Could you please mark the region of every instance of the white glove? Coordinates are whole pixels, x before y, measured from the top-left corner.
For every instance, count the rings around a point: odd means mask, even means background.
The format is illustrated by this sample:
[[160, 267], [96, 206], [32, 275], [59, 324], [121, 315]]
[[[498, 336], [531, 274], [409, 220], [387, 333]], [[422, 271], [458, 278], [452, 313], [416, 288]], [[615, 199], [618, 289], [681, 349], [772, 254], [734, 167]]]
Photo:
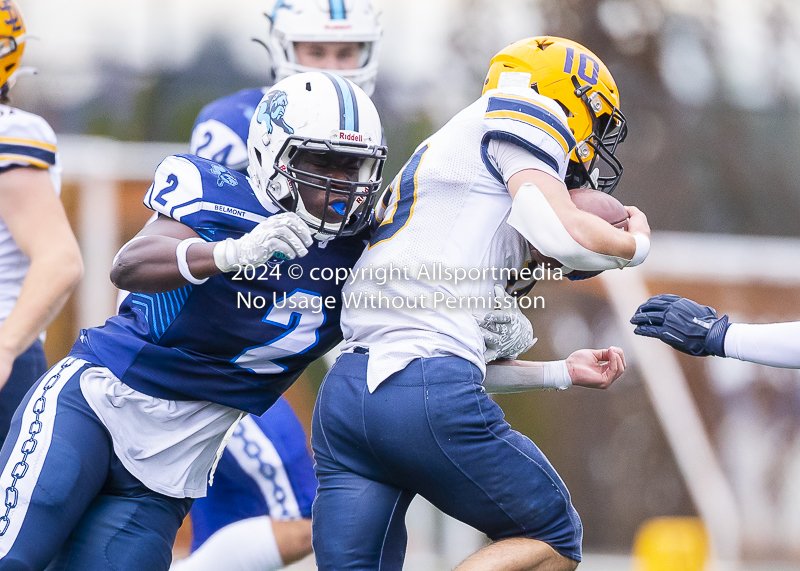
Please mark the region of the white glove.
[[500, 285], [495, 285], [494, 292], [495, 298], [501, 301], [501, 306], [505, 309], [496, 309], [485, 314], [481, 317], [475, 316], [484, 338], [486, 349], [484, 353], [485, 363], [496, 359], [505, 358], [516, 359], [517, 356], [531, 348], [539, 339], [534, 338], [532, 325], [519, 308], [515, 302], [508, 303], [504, 300], [510, 297]]
[[264, 263], [268, 260], [277, 252], [284, 254], [288, 259], [305, 256], [308, 252], [307, 247], [311, 246], [313, 241], [309, 228], [296, 213], [288, 212], [272, 216], [258, 224], [254, 229], [240, 238], [236, 239], [229, 238], [220, 242], [214, 247], [213, 254], [215, 263], [222, 272], [228, 272], [248, 264], [256, 266]]

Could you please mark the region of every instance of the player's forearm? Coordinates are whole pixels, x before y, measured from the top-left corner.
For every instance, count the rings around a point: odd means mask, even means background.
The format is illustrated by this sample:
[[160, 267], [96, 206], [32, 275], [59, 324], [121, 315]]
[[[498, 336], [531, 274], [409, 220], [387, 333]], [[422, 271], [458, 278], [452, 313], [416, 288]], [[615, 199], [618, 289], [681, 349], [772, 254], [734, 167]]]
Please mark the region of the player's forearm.
[[725, 336], [724, 347], [726, 356], [738, 359], [775, 367], [792, 368], [800, 368], [800, 322], [787, 322], [785, 323], [759, 324], [731, 324]]
[[536, 185], [527, 183], [520, 186], [514, 197], [508, 223], [516, 229], [540, 252], [545, 256], [554, 258], [572, 269], [593, 271], [620, 268], [641, 263], [649, 250], [649, 240], [642, 236], [642, 247], [638, 249], [637, 240], [632, 235], [615, 228], [600, 218], [577, 209], [564, 188], [541, 190]]
[[[183, 240], [167, 236], [144, 236], [125, 245], [116, 258], [109, 277], [116, 287], [132, 292], [151, 293], [170, 291], [188, 285], [189, 281], [182, 275], [178, 263], [178, 247]], [[192, 276], [199, 280], [221, 273], [214, 261], [213, 252], [216, 242], [191, 244], [185, 252], [187, 264]]]
[[0, 350], [8, 353], [16, 357], [28, 348], [56, 317], [63, 307], [82, 275], [83, 269], [80, 253], [76, 245], [70, 244], [62, 250], [49, 252], [45, 257], [35, 257], [32, 261], [18, 298], [12, 311], [0, 327]]
[[566, 361], [536, 362], [511, 360], [507, 361], [497, 360], [487, 366], [483, 385], [487, 393], [493, 394], [516, 393], [537, 390], [554, 390], [568, 388], [572, 383]]
[[632, 259], [636, 250], [636, 242], [631, 234], [612, 226], [594, 214], [575, 209], [566, 214], [560, 216], [563, 225], [572, 238], [583, 247], [596, 253], [628, 260]]

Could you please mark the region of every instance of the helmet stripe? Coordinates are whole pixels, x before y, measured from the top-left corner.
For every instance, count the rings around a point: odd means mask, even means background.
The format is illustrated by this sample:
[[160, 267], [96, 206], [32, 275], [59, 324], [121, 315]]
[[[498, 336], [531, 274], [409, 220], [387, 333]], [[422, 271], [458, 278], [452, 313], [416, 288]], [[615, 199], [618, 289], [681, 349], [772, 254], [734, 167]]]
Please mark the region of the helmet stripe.
[[358, 132], [359, 130], [359, 116], [357, 100], [356, 95], [353, 89], [353, 86], [350, 82], [340, 78], [345, 85], [350, 98], [352, 102], [352, 130]]
[[340, 125], [340, 130], [359, 131], [359, 120], [357, 103], [355, 94], [350, 83], [340, 76], [323, 72], [333, 83], [338, 97], [340, 114]]
[[346, 19], [346, 12], [343, 0], [329, 0], [330, 6], [330, 14], [332, 20], [341, 20]]

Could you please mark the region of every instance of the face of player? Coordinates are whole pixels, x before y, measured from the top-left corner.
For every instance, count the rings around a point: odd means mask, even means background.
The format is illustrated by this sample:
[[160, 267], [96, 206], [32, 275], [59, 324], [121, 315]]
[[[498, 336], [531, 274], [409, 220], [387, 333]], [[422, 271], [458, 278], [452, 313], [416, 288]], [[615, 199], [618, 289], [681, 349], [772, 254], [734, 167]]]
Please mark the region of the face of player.
[[359, 42], [295, 42], [294, 46], [297, 63], [303, 66], [319, 69], [330, 70], [349, 70], [358, 68], [360, 57], [364, 44]]
[[[293, 170], [302, 171], [323, 177], [352, 182], [358, 181], [360, 170], [364, 162], [363, 158], [353, 157], [325, 151], [319, 152], [302, 149], [291, 159], [291, 166]], [[331, 181], [331, 189], [346, 191], [341, 194], [331, 194], [326, 209], [326, 194], [324, 190], [298, 183], [298, 192], [307, 211], [312, 215], [320, 219], [325, 211], [325, 223], [339, 223], [344, 217], [343, 212], [351, 187]], [[297, 179], [325, 187], [325, 180], [296, 172]]]

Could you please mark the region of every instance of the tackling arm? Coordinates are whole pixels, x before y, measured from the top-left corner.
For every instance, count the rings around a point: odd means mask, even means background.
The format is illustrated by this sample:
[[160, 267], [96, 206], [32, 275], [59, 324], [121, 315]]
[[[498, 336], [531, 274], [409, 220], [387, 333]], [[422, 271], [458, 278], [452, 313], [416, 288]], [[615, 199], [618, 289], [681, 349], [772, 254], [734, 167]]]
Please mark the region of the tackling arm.
[[191, 283], [199, 285], [212, 276], [220, 273], [233, 271], [242, 266], [263, 264], [278, 251], [290, 259], [307, 254], [307, 249], [313, 242], [308, 226], [294, 213], [281, 213], [261, 222], [248, 233], [235, 240], [231, 238], [218, 242], [206, 242], [193, 230], [182, 223], [162, 215], [155, 221], [146, 225], [136, 237], [123, 246], [115, 258], [111, 272], [111, 280], [116, 287], [133, 292], [148, 293], [169, 291]]
[[[186, 225], [161, 215], [154, 221], [148, 224], [138, 233], [136, 237], [123, 246], [114, 259], [110, 277], [116, 287], [134, 292], [147, 293], [168, 291], [187, 285], [188, 281], [181, 275], [178, 265], [176, 252], [179, 244], [184, 240], [192, 238], [200, 239], [199, 235]], [[186, 254], [186, 259], [192, 275], [201, 280], [221, 272], [213, 261], [213, 250], [215, 243], [198, 243], [189, 245]]]
[[0, 215], [21, 251], [32, 260], [14, 308], [0, 328], [0, 387], [6, 382], [15, 358], [29, 347], [58, 314], [82, 276], [83, 268], [79, 247], [71, 229], [62, 205], [54, 189], [47, 170], [22, 166], [0, 174]]

